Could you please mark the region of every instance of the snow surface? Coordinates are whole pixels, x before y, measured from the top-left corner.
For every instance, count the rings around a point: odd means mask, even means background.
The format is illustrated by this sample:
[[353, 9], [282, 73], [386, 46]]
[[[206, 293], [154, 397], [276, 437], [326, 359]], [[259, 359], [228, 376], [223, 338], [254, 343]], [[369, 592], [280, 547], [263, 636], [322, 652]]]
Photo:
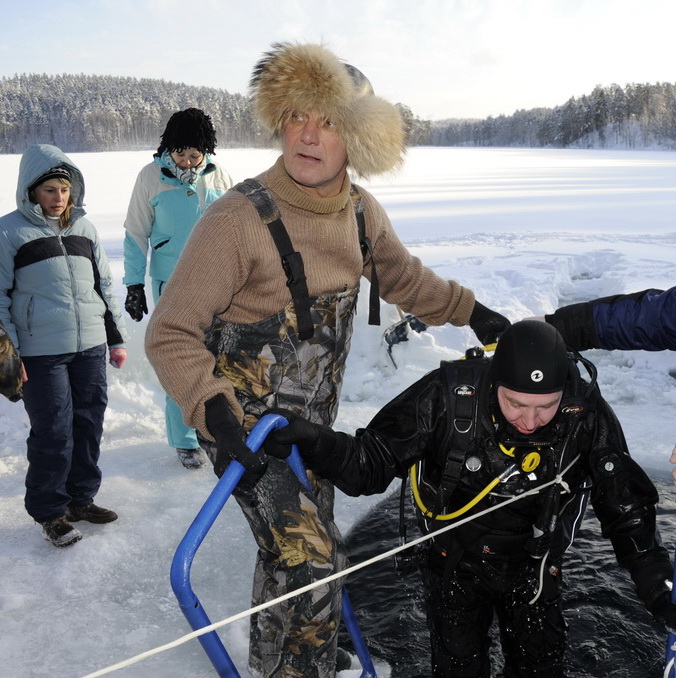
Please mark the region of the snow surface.
[[[552, 311], [560, 305], [597, 296], [673, 285], [676, 242], [676, 152], [419, 148], [411, 150], [400, 174], [364, 184], [382, 201], [404, 243], [434, 271], [474, 289], [479, 300], [516, 320]], [[13, 678], [78, 678], [171, 641], [191, 632], [170, 589], [169, 570], [174, 550], [217, 480], [210, 470], [185, 471], [164, 438], [163, 394], [143, 352], [144, 323], [129, 322], [129, 360], [122, 370], [109, 369], [109, 396], [102, 455], [103, 484], [96, 501], [119, 512], [118, 522], [103, 526], [77, 524], [85, 538], [72, 548], [58, 550], [45, 541], [23, 507], [27, 419], [22, 406], [0, 398], [0, 636], [1, 675]], [[436, 327], [394, 347], [399, 370], [393, 368], [381, 343], [383, 329], [398, 319], [395, 308], [383, 305], [383, 327], [368, 327], [366, 307], [360, 306], [344, 386], [337, 428], [348, 431], [365, 424], [386, 401], [445, 359], [454, 359], [477, 340], [468, 328]], [[591, 351], [587, 355], [598, 365], [601, 388], [623, 423], [632, 454], [653, 473], [666, 474], [676, 433], [672, 418], [676, 401], [676, 357], [671, 353]], [[192, 569], [192, 585], [213, 623], [249, 607], [254, 543], [235, 503], [229, 502], [197, 554]], [[136, 174], [152, 155], [148, 152], [75, 154], [71, 157], [85, 173], [87, 210], [105, 242], [122, 301], [122, 224]], [[217, 675], [198, 642], [194, 640], [117, 672], [115, 676], [179, 678]], [[217, 157], [237, 182], [272, 165], [276, 150], [220, 150]], [[13, 210], [19, 155], [0, 156], [0, 215]], [[246, 676], [247, 621], [240, 621], [219, 632], [241, 673]], [[337, 521], [345, 531], [380, 498], [351, 499], [338, 494]], [[382, 678], [389, 676], [389, 668], [377, 665]], [[342, 676], [360, 676], [354, 669]]]

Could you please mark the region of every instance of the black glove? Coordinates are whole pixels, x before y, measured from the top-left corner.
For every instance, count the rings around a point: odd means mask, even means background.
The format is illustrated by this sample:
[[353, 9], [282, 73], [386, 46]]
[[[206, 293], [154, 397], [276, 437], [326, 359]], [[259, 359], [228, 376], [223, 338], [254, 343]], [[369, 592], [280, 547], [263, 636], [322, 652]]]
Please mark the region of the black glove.
[[671, 591], [665, 591], [658, 596], [650, 606], [649, 610], [655, 619], [659, 622], [663, 623], [668, 630], [676, 630], [676, 606], [671, 601]]
[[469, 320], [469, 325], [483, 346], [496, 342], [501, 334], [512, 324], [507, 318], [483, 305], [475, 300], [475, 305]]
[[142, 319], [144, 314], [148, 314], [148, 310], [146, 300], [143, 284], [134, 284], [127, 287], [127, 296], [125, 302], [125, 309], [132, 319], [139, 323]]
[[274, 408], [263, 413], [281, 415], [289, 422], [287, 426], [272, 430], [268, 435], [263, 444], [264, 454], [280, 459], [285, 459], [291, 454], [291, 444], [297, 444], [300, 455], [304, 457], [313, 451], [319, 439], [321, 428], [316, 425], [288, 410]]
[[262, 454], [252, 452], [246, 445], [244, 441], [244, 431], [232, 412], [224, 395], [220, 394], [205, 402], [205, 414], [207, 427], [216, 442], [216, 456], [213, 460], [215, 473], [220, 479], [232, 459], [236, 460], [244, 466], [245, 470], [243, 480], [250, 484], [254, 484], [266, 470], [267, 465]]

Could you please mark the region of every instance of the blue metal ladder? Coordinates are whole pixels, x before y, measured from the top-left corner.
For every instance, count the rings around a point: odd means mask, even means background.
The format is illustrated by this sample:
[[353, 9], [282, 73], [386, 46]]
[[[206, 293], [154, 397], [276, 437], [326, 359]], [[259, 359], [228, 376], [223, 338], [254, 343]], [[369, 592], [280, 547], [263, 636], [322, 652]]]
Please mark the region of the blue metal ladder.
[[[204, 628], [212, 623], [191, 586], [190, 571], [195, 554], [244, 473], [244, 468], [238, 461], [232, 461], [205, 502], [177, 548], [172, 562], [170, 576], [172, 587], [181, 609], [193, 630]], [[374, 666], [355, 617], [354, 611], [344, 587], [342, 593], [343, 619], [362, 667], [361, 678], [377, 678]], [[241, 678], [215, 630], [202, 635], [198, 639], [217, 672], [220, 678]], [[256, 453], [271, 430], [288, 425], [286, 419], [279, 415], [265, 415], [254, 427], [247, 438], [247, 445], [252, 452]], [[297, 477], [307, 488], [311, 489], [301, 457], [294, 444], [288, 463]]]

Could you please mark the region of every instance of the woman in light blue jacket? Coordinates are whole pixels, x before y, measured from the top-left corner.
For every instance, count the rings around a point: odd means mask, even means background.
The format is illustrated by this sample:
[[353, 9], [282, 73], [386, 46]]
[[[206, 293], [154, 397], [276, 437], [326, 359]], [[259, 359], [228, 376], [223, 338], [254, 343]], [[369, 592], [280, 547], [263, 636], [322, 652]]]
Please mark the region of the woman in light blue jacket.
[[28, 514], [43, 526], [43, 534], [56, 546], [68, 546], [83, 537], [71, 523], [82, 519], [94, 523], [114, 522], [118, 515], [92, 503], [102, 481], [98, 462], [104, 415], [107, 403], [106, 343], [109, 347], [111, 365], [120, 368], [126, 359], [124, 322], [115, 296], [108, 262], [95, 228], [83, 215], [84, 182], [81, 172], [58, 147], [37, 145], [28, 148], [20, 161], [16, 210], [0, 218], [0, 320], [20, 355], [27, 378], [23, 387], [23, 397], [31, 428], [27, 442], [28, 462], [25, 503]]
[[[200, 109], [190, 108], [173, 114], [167, 124], [153, 162], [145, 166], [138, 175], [125, 219], [124, 262], [124, 283], [128, 289], [125, 308], [134, 321], [140, 322], [148, 311], [144, 288], [149, 248], [150, 260], [148, 273], [152, 283], [153, 299], [157, 302], [164, 286], [174, 269], [191, 231], [209, 204], [224, 194], [232, 185], [231, 177], [212, 160], [217, 142], [211, 119]], [[205, 463], [194, 430], [185, 425], [180, 409], [168, 395], [165, 406], [165, 418], [169, 445], [177, 449], [179, 458], [186, 468], [198, 468]]]

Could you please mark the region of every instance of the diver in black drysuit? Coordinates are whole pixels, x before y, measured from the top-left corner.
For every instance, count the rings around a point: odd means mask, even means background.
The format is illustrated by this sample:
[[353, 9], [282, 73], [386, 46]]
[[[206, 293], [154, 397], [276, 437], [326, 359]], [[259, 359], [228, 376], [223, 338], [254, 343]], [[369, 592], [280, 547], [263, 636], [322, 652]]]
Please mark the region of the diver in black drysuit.
[[[657, 490], [639, 465], [630, 457], [621, 427], [595, 383], [583, 381], [576, 363], [580, 357], [569, 353], [555, 328], [537, 321], [522, 321], [505, 330], [493, 357], [443, 363], [382, 408], [366, 428], [352, 436], [310, 423], [283, 410], [290, 424], [271, 433], [264, 445], [266, 454], [283, 458], [295, 442], [308, 466], [350, 496], [383, 492], [395, 477], [404, 478], [415, 463], [411, 479], [421, 528], [426, 534], [494, 506], [500, 508], [434, 538], [423, 557], [422, 568], [435, 678], [489, 678], [489, 630], [495, 614], [499, 623], [506, 678], [563, 678], [566, 628], [561, 605], [561, 561], [580, 524], [588, 497], [620, 564], [630, 572], [639, 597], [652, 614], [672, 628], [676, 627], [676, 607], [671, 603], [668, 583], [674, 570], [656, 527]], [[527, 433], [517, 410], [533, 406], [544, 424]], [[559, 482], [507, 505], [512, 498], [559, 478]], [[473, 506], [467, 506], [493, 482], [498, 483]]]

